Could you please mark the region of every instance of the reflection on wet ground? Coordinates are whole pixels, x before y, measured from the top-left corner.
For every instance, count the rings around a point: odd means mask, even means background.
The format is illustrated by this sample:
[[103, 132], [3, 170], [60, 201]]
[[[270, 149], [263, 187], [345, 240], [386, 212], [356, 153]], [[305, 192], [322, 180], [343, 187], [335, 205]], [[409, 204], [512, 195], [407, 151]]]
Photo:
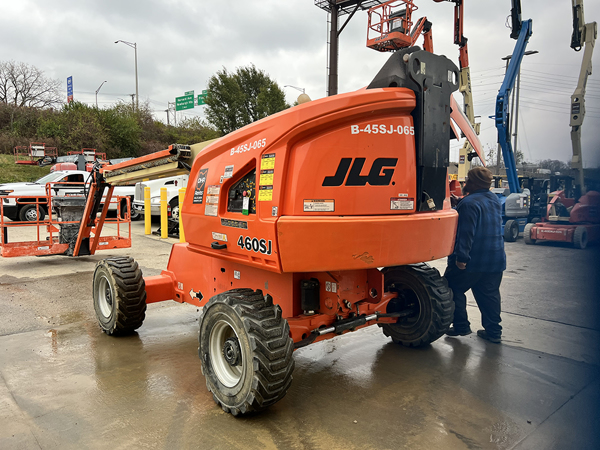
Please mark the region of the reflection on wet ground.
[[[585, 390], [598, 395], [597, 367], [559, 357], [502, 345], [492, 345], [473, 336], [462, 338], [443, 338], [425, 349], [407, 349], [391, 343], [376, 326], [297, 350], [293, 385], [286, 398], [264, 413], [236, 420], [216, 407], [206, 388], [197, 357], [197, 309], [183, 305], [151, 310], [147, 322], [137, 335], [121, 338], [107, 337], [92, 321], [0, 338], [1, 387], [0, 420], [10, 425], [0, 430], [0, 448], [236, 448], [399, 448], [416, 449], [511, 448], [530, 436], [540, 439], [539, 427]], [[549, 435], [570, 435], [578, 423], [557, 421]], [[578, 399], [591, 415], [593, 405]]]

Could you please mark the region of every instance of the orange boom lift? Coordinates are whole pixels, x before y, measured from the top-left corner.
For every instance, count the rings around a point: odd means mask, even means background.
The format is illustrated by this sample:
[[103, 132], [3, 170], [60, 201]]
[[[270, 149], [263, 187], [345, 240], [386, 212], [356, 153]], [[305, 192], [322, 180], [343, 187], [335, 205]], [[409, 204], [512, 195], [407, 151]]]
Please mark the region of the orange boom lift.
[[[458, 69], [449, 59], [413, 47], [395, 51], [367, 88], [302, 104], [244, 127], [212, 143], [193, 145], [190, 180], [181, 213], [187, 242], [173, 245], [167, 269], [157, 276], [143, 278], [137, 262], [125, 257], [105, 259], [97, 264], [93, 282], [94, 307], [101, 329], [111, 336], [129, 333], [142, 325], [147, 303], [173, 300], [203, 307], [199, 329], [199, 357], [208, 388], [224, 411], [237, 415], [264, 409], [282, 399], [291, 384], [295, 349], [376, 323], [395, 343], [415, 347], [429, 344], [443, 335], [453, 318], [452, 294], [440, 272], [423, 262], [448, 256], [453, 249], [458, 214], [449, 206], [447, 172], [449, 150], [451, 93], [457, 89]], [[148, 169], [151, 163], [132, 160], [103, 171], [107, 182], [135, 177], [135, 165]], [[182, 158], [167, 164], [186, 163]]]

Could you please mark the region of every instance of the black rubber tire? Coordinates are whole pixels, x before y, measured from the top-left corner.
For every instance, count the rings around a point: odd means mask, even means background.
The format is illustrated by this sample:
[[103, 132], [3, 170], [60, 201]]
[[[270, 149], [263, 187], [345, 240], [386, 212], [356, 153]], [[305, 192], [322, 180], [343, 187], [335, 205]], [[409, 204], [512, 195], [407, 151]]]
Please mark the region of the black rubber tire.
[[535, 227], [535, 223], [529, 223], [525, 226], [523, 234], [524, 242], [529, 245], [532, 245], [536, 243], [536, 239], [531, 238], [531, 233], [533, 228]]
[[575, 230], [573, 236], [573, 240], [575, 248], [584, 249], [586, 248], [588, 243], [587, 228], [583, 226], [578, 226]]
[[535, 224], [541, 222], [541, 218], [539, 217], [535, 217], [529, 222]]
[[107, 334], [113, 336], [130, 334], [141, 326], [145, 318], [146, 306], [146, 295], [144, 279], [137, 263], [130, 257], [113, 257], [98, 262], [95, 269], [93, 279], [93, 300], [97, 319], [102, 330]]
[[431, 267], [426, 263], [386, 268], [384, 270], [385, 290], [398, 292], [398, 297], [390, 301], [387, 308], [387, 313], [400, 312], [406, 309], [415, 309], [414, 315], [401, 318], [394, 324], [379, 324], [384, 334], [389, 337], [396, 343], [409, 347], [419, 347], [427, 345], [441, 337], [446, 332], [453, 320], [454, 304], [451, 290], [448, 286], [446, 279], [441, 276], [437, 269]]
[[[33, 204], [25, 204], [19, 211], [19, 221], [27, 221], [31, 222], [42, 221], [45, 219], [46, 213], [44, 206]], [[36, 207], [39, 207], [39, 219], [38, 216]]]
[[508, 220], [504, 226], [504, 240], [507, 242], [514, 242], [517, 240], [519, 233], [519, 225], [517, 221], [513, 220]]
[[171, 209], [171, 215], [170, 219], [175, 221], [179, 221], [179, 212], [180, 210], [179, 205], [179, 201], [178, 197], [176, 197], [171, 200], [169, 204]]
[[[235, 289], [212, 297], [203, 309], [199, 322], [199, 354], [201, 361], [202, 372], [206, 379], [207, 388], [213, 395], [213, 399], [224, 411], [236, 416], [265, 409], [283, 398], [291, 384], [294, 365], [293, 353], [294, 349], [293, 341], [289, 335], [289, 326], [287, 320], [283, 319], [281, 308], [273, 304], [270, 296], [263, 296], [261, 290], [253, 291], [249, 289]], [[236, 341], [232, 364], [226, 360], [225, 351], [230, 340]]]
[[[130, 219], [132, 221], [136, 221], [140, 219], [142, 215], [142, 214], [133, 207], [133, 199], [131, 199], [129, 203], [129, 207]], [[127, 202], [124, 198], [121, 202], [120, 208], [121, 214], [121, 219], [125, 219], [125, 213], [127, 206]]]

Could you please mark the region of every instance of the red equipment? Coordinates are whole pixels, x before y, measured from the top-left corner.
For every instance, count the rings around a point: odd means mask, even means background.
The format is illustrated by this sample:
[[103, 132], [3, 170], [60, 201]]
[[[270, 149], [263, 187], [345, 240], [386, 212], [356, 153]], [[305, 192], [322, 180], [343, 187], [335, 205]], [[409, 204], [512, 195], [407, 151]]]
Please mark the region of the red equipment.
[[17, 146], [14, 148], [15, 164], [39, 165], [42, 161], [56, 159], [58, 155], [57, 148], [53, 147], [46, 147], [45, 143], [33, 142], [28, 146]]
[[547, 221], [527, 224], [524, 233], [524, 239], [527, 244], [534, 244], [538, 241], [548, 241], [573, 243], [576, 248], [585, 249], [589, 243], [600, 241], [600, 193], [593, 191], [589, 191], [576, 202], [574, 198], [567, 198], [563, 190], [552, 194], [554, 198], [548, 203]]
[[[62, 254], [72, 256], [94, 255], [97, 250], [131, 247], [130, 197], [116, 197], [107, 202], [102, 197], [103, 186], [95, 180], [91, 183], [88, 199], [79, 193], [85, 190], [84, 183], [66, 182], [46, 183], [46, 196], [32, 199], [21, 199], [16, 196], [4, 196], [3, 198], [15, 198], [17, 203], [36, 204], [38, 219], [40, 215], [39, 207], [49, 212], [45, 219], [33, 222], [5, 221], [2, 202], [0, 202], [0, 256], [7, 257], [53, 255]], [[34, 228], [36, 239], [28, 241], [9, 241], [9, 230], [25, 227]], [[104, 223], [115, 224], [117, 234], [114, 236], [101, 236]], [[107, 219], [106, 215], [110, 203], [117, 203], [117, 215], [115, 219]], [[95, 206], [95, 211], [99, 210], [101, 201], [105, 202], [100, 217], [96, 217], [96, 213], [90, 209]], [[106, 198], [111, 198], [113, 187], [109, 187]], [[123, 227], [127, 227], [126, 236], [122, 236]]]
[[65, 163], [59, 163], [55, 164], [50, 168], [50, 172], [60, 171], [69, 170], [77, 170], [77, 165], [74, 163], [67, 162]]

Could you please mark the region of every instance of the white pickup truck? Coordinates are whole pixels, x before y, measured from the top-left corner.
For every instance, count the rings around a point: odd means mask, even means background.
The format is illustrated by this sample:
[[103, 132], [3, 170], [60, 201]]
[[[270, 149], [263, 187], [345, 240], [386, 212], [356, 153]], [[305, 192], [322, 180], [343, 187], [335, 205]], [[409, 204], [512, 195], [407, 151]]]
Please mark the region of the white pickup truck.
[[[12, 220], [29, 221], [37, 221], [38, 217], [36, 204], [26, 203], [24, 202], [40, 202], [39, 210], [40, 214], [39, 220], [43, 220], [47, 213], [47, 207], [43, 206], [46, 198], [46, 184], [50, 182], [77, 183], [89, 182], [90, 172], [75, 170], [66, 170], [64, 171], [55, 171], [33, 182], [24, 182], [0, 184], [0, 200], [2, 203], [2, 212], [4, 216]], [[131, 186], [119, 186], [114, 189], [113, 196], [128, 196], [133, 201], [135, 187]], [[135, 220], [141, 216], [132, 208], [131, 215], [131, 219]], [[117, 204], [111, 204], [108, 209], [114, 211], [117, 209]], [[16, 198], [6, 198], [9, 196], [18, 196], [18, 203]]]
[[137, 183], [135, 187], [135, 194], [133, 202], [133, 208], [139, 214], [144, 214], [144, 188], [149, 186], [151, 199], [151, 216], [160, 216], [160, 190], [163, 186], [167, 188], [167, 200], [168, 204], [167, 213], [168, 217], [174, 220], [179, 220], [179, 189], [187, 186], [188, 178], [188, 174], [147, 181]]

